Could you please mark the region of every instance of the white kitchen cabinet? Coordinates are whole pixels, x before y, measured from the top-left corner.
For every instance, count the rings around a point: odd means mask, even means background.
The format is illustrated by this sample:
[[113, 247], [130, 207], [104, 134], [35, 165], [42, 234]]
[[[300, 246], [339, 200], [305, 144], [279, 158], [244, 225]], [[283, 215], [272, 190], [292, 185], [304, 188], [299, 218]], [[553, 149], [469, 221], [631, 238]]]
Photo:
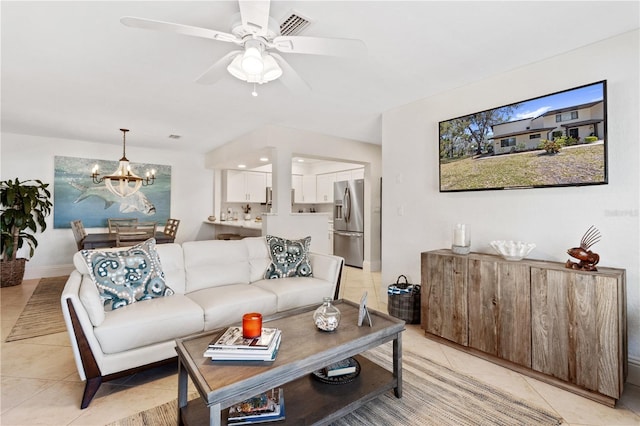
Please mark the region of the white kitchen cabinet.
[[336, 173], [328, 173], [326, 174], [322, 174], [316, 175], [316, 203], [333, 203], [333, 187], [336, 180]]
[[246, 172], [246, 181], [247, 201], [257, 203], [262, 203], [266, 202], [266, 174], [262, 172]]
[[246, 188], [245, 177], [244, 172], [232, 170], [226, 170], [226, 196], [227, 202], [244, 202], [246, 199]]
[[308, 203], [316, 203], [316, 192], [317, 194], [316, 185], [316, 175], [302, 175], [302, 184], [303, 202]]
[[292, 175], [292, 188], [294, 191], [294, 203], [302, 203], [303, 201], [303, 194], [302, 175]]
[[352, 178], [351, 170], [348, 170], [344, 171], [336, 172], [336, 181], [342, 181], [351, 180]]
[[336, 181], [354, 180], [359, 179], [364, 179], [364, 167], [361, 168], [353, 169], [336, 172]]
[[357, 168], [359, 169], [355, 169], [351, 170], [351, 175], [353, 180], [360, 179], [364, 179], [364, 168]]
[[266, 181], [267, 183], [266, 173], [262, 172], [227, 170], [227, 202], [245, 202], [262, 203], [266, 202]]
[[316, 203], [316, 175], [301, 175], [293, 174], [292, 177], [292, 187], [294, 190], [294, 203]]

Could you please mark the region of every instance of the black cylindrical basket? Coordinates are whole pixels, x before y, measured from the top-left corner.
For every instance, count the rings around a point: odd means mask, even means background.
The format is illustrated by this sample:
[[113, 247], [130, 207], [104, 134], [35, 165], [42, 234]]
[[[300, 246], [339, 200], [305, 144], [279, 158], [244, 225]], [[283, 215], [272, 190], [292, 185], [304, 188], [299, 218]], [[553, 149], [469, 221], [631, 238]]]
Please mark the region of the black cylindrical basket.
[[[420, 324], [420, 312], [421, 300], [420, 295], [420, 285], [409, 284], [405, 275], [400, 275], [395, 284], [388, 285], [388, 313], [395, 317], [403, 320], [409, 324]], [[404, 283], [399, 282], [404, 277]]]

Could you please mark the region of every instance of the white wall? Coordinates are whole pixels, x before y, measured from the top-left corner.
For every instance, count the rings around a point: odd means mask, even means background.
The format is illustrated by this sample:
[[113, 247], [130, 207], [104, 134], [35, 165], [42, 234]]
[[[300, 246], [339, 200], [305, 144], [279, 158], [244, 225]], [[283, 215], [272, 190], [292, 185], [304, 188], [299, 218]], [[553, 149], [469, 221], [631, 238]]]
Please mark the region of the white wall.
[[[200, 154], [191, 154], [180, 151], [142, 149], [127, 145], [127, 156], [133, 161], [171, 165], [172, 179], [171, 216], [181, 220], [176, 238], [177, 242], [199, 239], [206, 239], [212, 230], [201, 222], [211, 214], [213, 202], [213, 171], [204, 168], [204, 157]], [[106, 144], [6, 133], [2, 133], [0, 180], [19, 178], [24, 179], [38, 179], [51, 184], [49, 189], [53, 189], [54, 171], [54, 155], [113, 160], [118, 160], [120, 151], [117, 145]], [[35, 235], [39, 244], [32, 259], [26, 265], [25, 278], [63, 275], [70, 272], [72, 267], [72, 257], [76, 250], [76, 244], [71, 229], [53, 229], [53, 214], [47, 218], [47, 228], [44, 233]]]
[[[602, 240], [590, 249], [600, 254], [602, 266], [625, 268], [627, 273], [628, 332], [630, 363], [640, 368], [640, 276], [639, 178], [640, 148], [639, 67], [640, 31], [635, 31], [465, 86], [386, 112], [383, 116], [383, 230], [382, 265], [383, 283], [393, 282], [399, 274], [406, 274], [412, 282], [420, 282], [420, 252], [450, 247], [452, 227], [456, 222], [470, 225], [473, 251], [491, 252], [488, 242], [495, 239], [518, 239], [538, 244], [529, 257], [562, 262], [567, 261], [566, 249], [579, 245], [579, 240], [589, 226], [594, 225], [601, 231]], [[586, 84], [607, 79], [608, 101], [608, 158], [609, 184], [597, 186], [453, 193], [438, 193], [438, 122], [444, 120]], [[640, 384], [640, 375], [632, 379]]]

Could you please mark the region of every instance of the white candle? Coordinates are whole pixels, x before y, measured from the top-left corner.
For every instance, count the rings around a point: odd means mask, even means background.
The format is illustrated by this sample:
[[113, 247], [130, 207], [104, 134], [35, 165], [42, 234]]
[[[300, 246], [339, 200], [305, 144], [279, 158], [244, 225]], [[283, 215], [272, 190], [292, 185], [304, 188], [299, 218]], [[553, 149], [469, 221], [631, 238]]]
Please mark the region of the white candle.
[[468, 246], [467, 241], [468, 241], [467, 237], [466, 226], [463, 224], [457, 224], [455, 228], [454, 229], [454, 235], [453, 244], [457, 246]]

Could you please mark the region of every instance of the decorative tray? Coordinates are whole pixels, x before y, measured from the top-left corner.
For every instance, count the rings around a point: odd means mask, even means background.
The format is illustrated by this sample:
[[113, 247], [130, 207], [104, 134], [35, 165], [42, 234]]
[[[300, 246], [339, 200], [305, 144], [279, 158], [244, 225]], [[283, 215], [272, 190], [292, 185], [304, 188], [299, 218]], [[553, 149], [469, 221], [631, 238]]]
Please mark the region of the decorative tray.
[[321, 382], [329, 384], [345, 384], [353, 381], [360, 373], [361, 367], [358, 361], [351, 357], [339, 362], [342, 368], [355, 368], [355, 371], [350, 373], [336, 376], [329, 376], [326, 368], [314, 371], [312, 374], [313, 377]]

